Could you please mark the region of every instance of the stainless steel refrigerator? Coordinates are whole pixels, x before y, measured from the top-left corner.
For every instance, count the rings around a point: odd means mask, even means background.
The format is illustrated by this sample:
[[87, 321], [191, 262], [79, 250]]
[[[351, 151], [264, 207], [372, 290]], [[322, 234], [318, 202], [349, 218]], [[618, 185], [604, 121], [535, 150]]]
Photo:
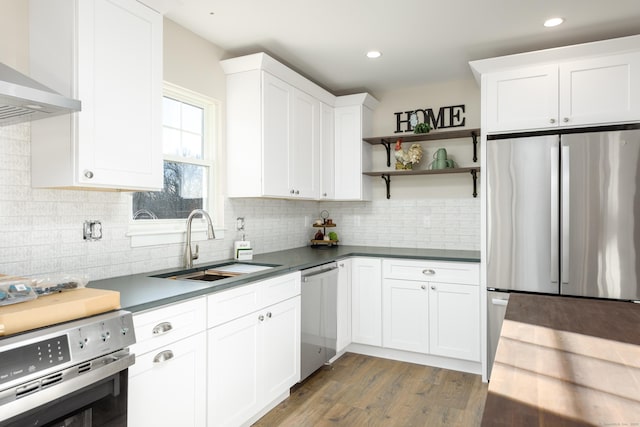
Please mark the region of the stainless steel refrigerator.
[[489, 371], [492, 365], [509, 292], [528, 292], [640, 301], [640, 124], [606, 127], [566, 130], [561, 133], [539, 132], [525, 134], [493, 135], [487, 137], [487, 258]]

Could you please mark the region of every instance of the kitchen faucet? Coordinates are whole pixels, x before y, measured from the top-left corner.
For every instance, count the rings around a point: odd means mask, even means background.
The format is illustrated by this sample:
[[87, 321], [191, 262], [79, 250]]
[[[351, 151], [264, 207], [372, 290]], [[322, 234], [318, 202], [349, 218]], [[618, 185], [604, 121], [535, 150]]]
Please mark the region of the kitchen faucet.
[[210, 240], [215, 238], [215, 234], [213, 228], [212, 221], [209, 215], [205, 210], [201, 209], [194, 209], [189, 215], [187, 219], [186, 238], [186, 245], [184, 257], [185, 267], [188, 268], [193, 268], [193, 260], [198, 259], [199, 255], [199, 248], [197, 244], [196, 245], [195, 253], [192, 253], [191, 246], [191, 229], [192, 221], [195, 215], [201, 214], [203, 218], [207, 221], [207, 238]]

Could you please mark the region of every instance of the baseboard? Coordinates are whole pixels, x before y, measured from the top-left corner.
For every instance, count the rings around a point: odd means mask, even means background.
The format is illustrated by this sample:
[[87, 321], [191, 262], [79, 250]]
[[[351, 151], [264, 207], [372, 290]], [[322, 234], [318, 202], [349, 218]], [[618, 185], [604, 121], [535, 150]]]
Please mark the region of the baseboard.
[[447, 369], [481, 375], [482, 371], [482, 367], [481, 362], [468, 361], [418, 353], [366, 345], [363, 344], [351, 343], [346, 348], [344, 352], [349, 352], [361, 354], [388, 359]]
[[259, 412], [253, 416], [248, 420], [242, 424], [242, 427], [249, 427], [269, 412], [279, 404], [290, 396], [290, 392], [291, 391], [287, 390], [276, 398], [266, 406]]

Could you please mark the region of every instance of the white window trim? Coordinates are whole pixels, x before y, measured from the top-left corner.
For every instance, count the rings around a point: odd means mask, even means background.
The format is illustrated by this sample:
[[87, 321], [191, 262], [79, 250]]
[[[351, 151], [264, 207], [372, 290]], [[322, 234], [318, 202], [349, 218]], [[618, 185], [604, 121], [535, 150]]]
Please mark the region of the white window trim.
[[[221, 105], [219, 101], [165, 81], [163, 85], [163, 96], [174, 97], [181, 101], [190, 102], [196, 105], [209, 105], [205, 120], [215, 124], [215, 126], [207, 126], [207, 132], [217, 132], [213, 135], [207, 134], [206, 139], [213, 142], [214, 149], [210, 146], [204, 146], [204, 158], [211, 158], [211, 165], [209, 179], [209, 184], [208, 205], [205, 209], [210, 215], [213, 222], [216, 240], [224, 239], [225, 230], [224, 225], [224, 208], [223, 195], [221, 189], [221, 168], [218, 162], [220, 150], [221, 132]], [[131, 247], [138, 247], [186, 243], [186, 219], [146, 220], [135, 221], [131, 218], [126, 236], [130, 238]], [[205, 221], [199, 217], [193, 219], [192, 228], [192, 241], [201, 241], [207, 239], [207, 230]], [[163, 160], [168, 158], [171, 156], [163, 156]], [[130, 214], [132, 209], [130, 204]]]

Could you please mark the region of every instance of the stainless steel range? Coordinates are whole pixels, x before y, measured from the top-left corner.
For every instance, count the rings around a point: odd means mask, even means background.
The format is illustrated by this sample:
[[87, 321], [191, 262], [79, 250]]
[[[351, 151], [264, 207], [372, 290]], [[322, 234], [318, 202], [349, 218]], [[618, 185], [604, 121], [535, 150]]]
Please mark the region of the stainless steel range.
[[119, 426], [127, 426], [127, 369], [135, 362], [135, 357], [127, 348], [135, 343], [135, 337], [131, 313], [124, 311], [116, 311], [40, 329], [0, 339], [0, 426]]

